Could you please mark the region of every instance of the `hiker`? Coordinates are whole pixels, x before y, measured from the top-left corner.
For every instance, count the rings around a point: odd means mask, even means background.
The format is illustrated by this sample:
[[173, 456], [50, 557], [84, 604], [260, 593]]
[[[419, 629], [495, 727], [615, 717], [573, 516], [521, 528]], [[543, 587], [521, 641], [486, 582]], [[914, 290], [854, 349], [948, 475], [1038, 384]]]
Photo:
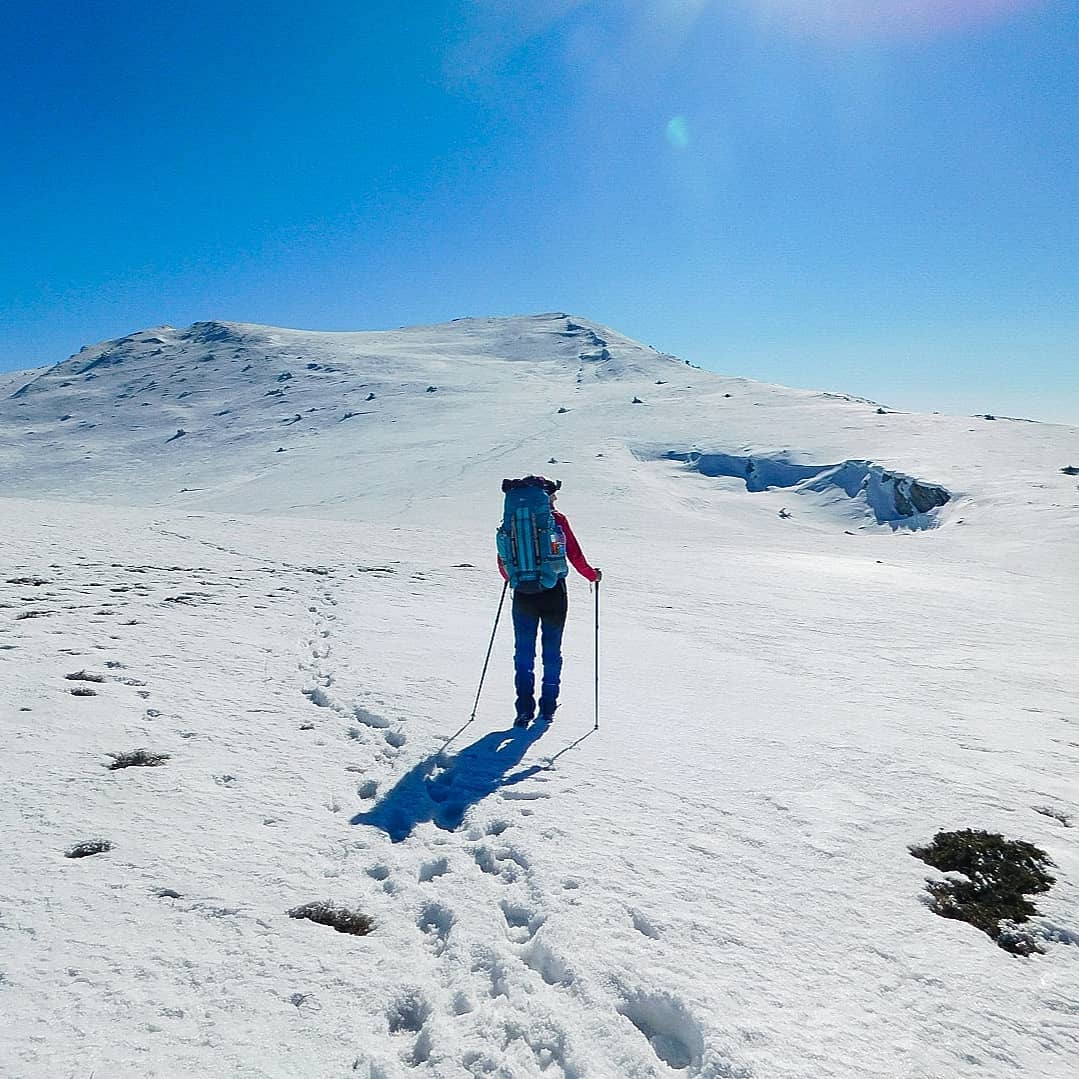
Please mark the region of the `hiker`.
[[[536, 706], [534, 673], [537, 633], [540, 633], [543, 672], [539, 705], [539, 721], [550, 722], [557, 707], [562, 662], [561, 643], [568, 605], [567, 585], [568, 561], [589, 582], [601, 581], [601, 571], [588, 563], [565, 516], [553, 507], [562, 481], [549, 480], [542, 476], [528, 476], [521, 480], [503, 480], [506, 503], [502, 526], [498, 532], [498, 569], [514, 590], [512, 610], [515, 640], [516, 726], [527, 726], [534, 718]], [[521, 535], [527, 542], [517, 542]]]

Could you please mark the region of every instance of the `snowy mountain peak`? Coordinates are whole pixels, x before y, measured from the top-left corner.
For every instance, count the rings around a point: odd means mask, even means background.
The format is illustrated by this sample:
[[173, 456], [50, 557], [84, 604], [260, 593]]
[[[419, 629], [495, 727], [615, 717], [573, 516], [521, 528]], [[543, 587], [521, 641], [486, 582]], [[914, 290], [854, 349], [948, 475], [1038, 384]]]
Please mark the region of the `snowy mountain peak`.
[[[840, 525], [927, 530], [963, 517], [968, 498], [981, 491], [1010, 506], [1036, 483], [1067, 484], [1058, 469], [1079, 457], [1073, 430], [957, 417], [903, 415], [850, 395], [789, 389], [705, 372], [581, 316], [550, 312], [509, 318], [469, 318], [390, 331], [318, 332], [208, 319], [181, 329], [160, 325], [92, 346], [32, 378], [0, 403], [0, 474], [7, 490], [96, 496], [156, 504], [183, 495], [191, 506], [354, 516], [374, 490], [394, 490], [404, 512], [424, 512], [414, 490], [401, 490], [398, 471], [406, 462], [425, 491], [440, 499], [489, 493], [503, 476], [550, 470], [617, 501], [635, 485], [655, 486], [660, 499], [684, 500], [686, 477], [706, 496], [741, 489], [789, 520], [792, 494], [799, 512]], [[1013, 462], [986, 475], [985, 460]]]
[[395, 331], [329, 332], [300, 330], [214, 320], [197, 322], [183, 330], [161, 325], [82, 349], [71, 358], [43, 372], [17, 392], [21, 396], [71, 387], [68, 380], [80, 376], [100, 377], [106, 369], [122, 369], [122, 375], [154, 368], [159, 376], [172, 377], [174, 371], [191, 364], [243, 360], [261, 364], [304, 362], [305, 369], [315, 371], [328, 362], [342, 366], [359, 376], [384, 373], [388, 362], [395, 360], [402, 371], [426, 367], [442, 372], [444, 361], [464, 362], [493, 360], [587, 366], [603, 379], [638, 376], [667, 371], [681, 362], [599, 324], [557, 312], [537, 315], [507, 318], [464, 318], [441, 324], [403, 328]]

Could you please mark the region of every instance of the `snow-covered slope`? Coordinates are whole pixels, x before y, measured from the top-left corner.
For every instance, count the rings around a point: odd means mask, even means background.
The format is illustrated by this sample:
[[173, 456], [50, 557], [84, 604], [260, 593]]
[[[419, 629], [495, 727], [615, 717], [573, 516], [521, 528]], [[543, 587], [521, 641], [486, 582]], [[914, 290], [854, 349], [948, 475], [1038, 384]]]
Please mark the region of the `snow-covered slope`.
[[[1000, 419], [899, 414], [871, 402], [711, 375], [576, 316], [552, 314], [369, 333], [315, 333], [217, 322], [150, 330], [92, 348], [53, 368], [0, 381], [0, 720], [3, 724], [0, 897], [0, 1071], [5, 1076], [438, 1076], [1069, 1077], [1079, 1054], [1079, 684], [1075, 662], [1078, 504], [1079, 430]], [[500, 596], [492, 546], [503, 477], [529, 471], [563, 479], [561, 502], [593, 563], [604, 567], [601, 608], [579, 577], [572, 579], [562, 707], [551, 729], [511, 730], [511, 631], [503, 608], [475, 721], [469, 722]], [[950, 828], [984, 828], [1042, 846], [1058, 865], [1034, 926], [1046, 952], [1019, 960], [968, 925], [939, 918], [924, 905], [928, 869], [907, 848]], [[344, 905], [374, 918], [372, 934], [353, 938], [286, 913], [313, 901]], [[110, 756], [140, 748], [168, 756], [156, 767], [108, 768]], [[599, 730], [594, 730], [596, 612], [600, 617]], [[66, 859], [76, 843], [109, 841], [103, 854]]]
[[[1061, 457], [1075, 442], [1074, 430], [1014, 421], [898, 414], [856, 397], [794, 390], [708, 374], [581, 318], [551, 314], [515, 319], [465, 319], [442, 325], [376, 333], [318, 333], [218, 322], [198, 323], [183, 331], [164, 326], [90, 348], [27, 381], [0, 404], [0, 477], [8, 493], [121, 498], [128, 503], [170, 502], [195, 507], [363, 516], [369, 494], [398, 487], [401, 463], [416, 464], [408, 486], [423, 499], [475, 496], [477, 468], [515, 472], [544, 463], [593, 481], [613, 470], [603, 495], [617, 497], [623, 477], [644, 472], [665, 485], [681, 469], [653, 462], [680, 460], [708, 474], [708, 461], [735, 459], [733, 477], [764, 476], [755, 488], [798, 484], [798, 494], [822, 493], [856, 521], [922, 528], [947, 522], [971, 492], [993, 501], [1025, 501], [1031, 487], [1068, 491]], [[933, 492], [924, 517], [901, 492], [915, 482]]]

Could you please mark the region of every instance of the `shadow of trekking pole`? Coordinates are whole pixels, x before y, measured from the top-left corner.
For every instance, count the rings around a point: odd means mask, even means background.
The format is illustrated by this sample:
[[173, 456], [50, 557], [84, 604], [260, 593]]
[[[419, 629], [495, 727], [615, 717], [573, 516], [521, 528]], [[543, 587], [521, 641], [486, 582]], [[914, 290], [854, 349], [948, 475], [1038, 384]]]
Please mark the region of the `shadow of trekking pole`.
[[565, 747], [552, 756], [547, 759], [547, 767], [551, 767], [558, 758], [576, 748], [599, 729], [595, 727], [589, 730], [575, 741]]

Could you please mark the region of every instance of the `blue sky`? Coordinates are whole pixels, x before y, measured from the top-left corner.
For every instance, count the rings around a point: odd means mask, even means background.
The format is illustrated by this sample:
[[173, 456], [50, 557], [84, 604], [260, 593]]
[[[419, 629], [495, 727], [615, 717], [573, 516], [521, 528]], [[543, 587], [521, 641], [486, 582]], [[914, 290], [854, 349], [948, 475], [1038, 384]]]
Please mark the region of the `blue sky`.
[[154, 325], [215, 318], [317, 329], [385, 329], [458, 317], [569, 310], [711, 369], [780, 383], [852, 392], [902, 408], [1028, 416], [1079, 424], [1079, 5], [1059, 0], [447, 0], [280, 3], [8, 1], [0, 55], [0, 370], [54, 363], [86, 344]]

